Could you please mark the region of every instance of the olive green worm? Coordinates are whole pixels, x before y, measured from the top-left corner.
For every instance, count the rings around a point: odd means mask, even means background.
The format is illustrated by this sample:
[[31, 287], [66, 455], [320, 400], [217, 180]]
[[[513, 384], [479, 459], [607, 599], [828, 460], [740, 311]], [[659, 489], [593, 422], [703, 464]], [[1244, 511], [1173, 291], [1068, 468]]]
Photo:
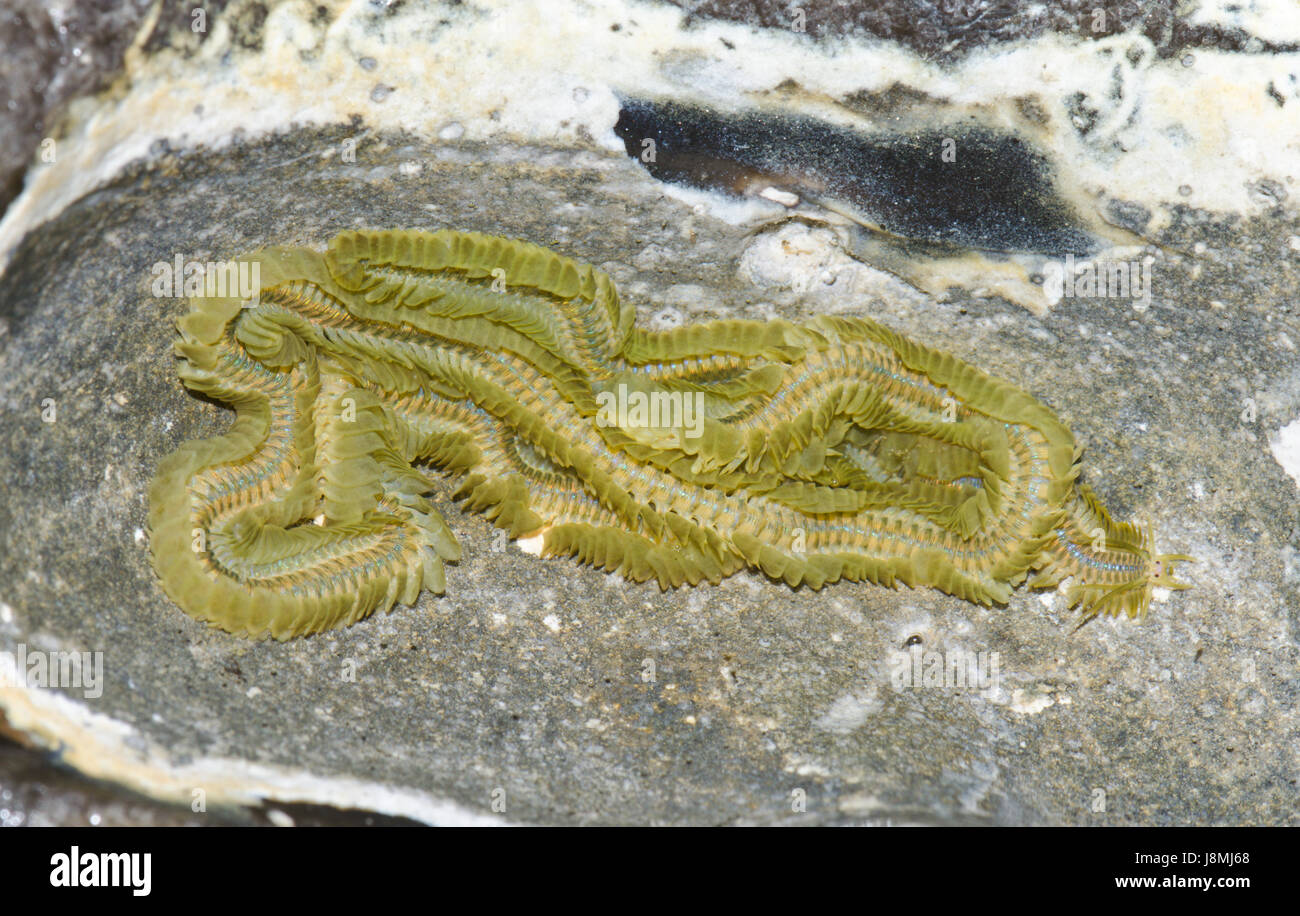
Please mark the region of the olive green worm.
[[514, 537], [539, 537], [545, 555], [561, 555], [664, 588], [719, 580], [745, 567], [812, 589], [842, 579], [933, 587], [975, 603], [1003, 603], [1021, 582], [1048, 588], [1070, 578], [1069, 599], [1087, 614], [1145, 615], [1154, 587], [1184, 588], [1171, 574], [1181, 555], [1154, 555], [1148, 531], [1113, 520], [1078, 477], [1080, 452], [1069, 430], [1049, 408], [1005, 381], [863, 318], [822, 317], [806, 324], [728, 320], [653, 332], [639, 328], [605, 273], [529, 243], [461, 232], [362, 231], [340, 233], [325, 251], [273, 247], [247, 256], [260, 272], [260, 294], [251, 302], [235, 297], [196, 297], [179, 323], [178, 372], [187, 388], [234, 407], [237, 419], [224, 435], [185, 443], [161, 462], [150, 491], [151, 555], [163, 588], [186, 613], [233, 633], [282, 639], [342, 626], [445, 587], [444, 562], [459, 558], [458, 540], [426, 499], [439, 472], [457, 479], [456, 497]]

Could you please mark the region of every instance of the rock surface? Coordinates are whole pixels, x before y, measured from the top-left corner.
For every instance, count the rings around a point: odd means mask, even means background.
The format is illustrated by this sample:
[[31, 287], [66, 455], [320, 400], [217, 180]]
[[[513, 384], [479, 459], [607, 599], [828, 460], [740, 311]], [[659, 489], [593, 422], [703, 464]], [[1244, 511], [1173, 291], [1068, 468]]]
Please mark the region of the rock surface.
[[[1299, 222], [1284, 189], [1241, 212], [1196, 210], [1173, 198], [1140, 201], [1168, 215], [1151, 242], [1152, 301], [1065, 297], [1040, 315], [961, 287], [936, 300], [855, 259], [843, 228], [774, 211], [744, 221], [658, 183], [604, 136], [567, 136], [555, 143], [362, 129], [355, 123], [290, 128], [221, 147], [156, 149], [23, 234], [0, 281], [0, 651], [103, 653], [98, 687], [0, 686], [0, 704], [10, 725], [79, 770], [182, 804], [307, 803], [357, 808], [434, 823], [902, 823], [1065, 824], [1296, 823], [1300, 766], [1300, 489], [1281, 430], [1300, 415]], [[231, 414], [187, 395], [176, 379], [169, 346], [185, 301], [150, 294], [151, 265], [176, 257], [221, 260], [270, 243], [319, 245], [342, 228], [463, 228], [527, 238], [604, 268], [644, 323], [863, 313], [1020, 385], [1055, 408], [1085, 447], [1084, 475], [1117, 517], [1151, 521], [1159, 549], [1198, 557], [1185, 576], [1196, 587], [1157, 603], [1146, 622], [1099, 620], [1079, 629], [1059, 595], [1018, 591], [1007, 608], [980, 608], [941, 594], [843, 583], [812, 593], [743, 572], [720, 585], [663, 593], [564, 561], [529, 557], [438, 491], [434, 500], [466, 549], [441, 595], [331, 634], [284, 643], [242, 641], [195, 623], [161, 594], [149, 566], [145, 494], [157, 461], [183, 441], [222, 432]], [[897, 658], [912, 652], [997, 655], [997, 678], [987, 688], [898, 683]], [[351, 161], [339, 151], [360, 135]]]

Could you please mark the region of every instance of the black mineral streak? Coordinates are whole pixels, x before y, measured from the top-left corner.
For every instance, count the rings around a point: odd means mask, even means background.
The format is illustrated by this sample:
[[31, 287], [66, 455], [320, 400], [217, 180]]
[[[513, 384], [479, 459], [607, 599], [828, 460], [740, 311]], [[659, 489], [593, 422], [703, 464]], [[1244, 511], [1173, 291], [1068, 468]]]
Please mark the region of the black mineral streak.
[[[982, 127], [938, 129], [909, 134], [866, 133], [803, 116], [758, 112], [725, 113], [681, 103], [624, 99], [615, 129], [629, 154], [659, 180], [737, 194], [768, 185], [789, 190], [829, 208], [853, 214], [858, 221], [908, 239], [990, 251], [1088, 255], [1095, 245], [1077, 225], [1071, 209], [1057, 196], [1047, 160], [1018, 135]], [[646, 155], [646, 140], [653, 140], [654, 157]]]

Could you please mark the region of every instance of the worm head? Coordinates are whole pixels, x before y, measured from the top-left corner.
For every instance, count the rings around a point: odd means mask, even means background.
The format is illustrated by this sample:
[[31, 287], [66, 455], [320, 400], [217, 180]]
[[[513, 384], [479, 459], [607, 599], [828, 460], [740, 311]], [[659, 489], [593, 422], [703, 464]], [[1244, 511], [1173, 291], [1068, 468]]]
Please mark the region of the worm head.
[[1179, 581], [1174, 578], [1176, 565], [1180, 563], [1190, 563], [1196, 561], [1191, 556], [1183, 555], [1164, 554], [1152, 557], [1148, 562], [1148, 581], [1151, 586], [1177, 590], [1191, 589], [1191, 584]]

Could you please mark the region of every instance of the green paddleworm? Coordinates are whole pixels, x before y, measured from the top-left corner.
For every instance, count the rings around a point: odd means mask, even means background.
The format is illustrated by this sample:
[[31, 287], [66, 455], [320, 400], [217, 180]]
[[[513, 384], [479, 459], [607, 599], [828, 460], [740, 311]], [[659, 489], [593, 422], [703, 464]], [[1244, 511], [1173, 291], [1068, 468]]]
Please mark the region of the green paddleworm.
[[1144, 616], [1154, 587], [1186, 588], [1172, 577], [1177, 555], [1153, 555], [1148, 531], [1114, 521], [1077, 477], [1079, 451], [1070, 432], [1049, 408], [1014, 386], [866, 319], [823, 316], [807, 324], [726, 320], [656, 332], [639, 329], [606, 274], [532, 244], [468, 232], [342, 232], [325, 251], [273, 247], [247, 256], [260, 275], [260, 295], [196, 297], [179, 323], [178, 374], [188, 389], [234, 407], [237, 417], [227, 434], [185, 443], [161, 462], [149, 494], [153, 565], [167, 594], [188, 613], [232, 633], [283, 639], [347, 624], [445, 587], [444, 561], [460, 557], [458, 541], [426, 499], [437, 471], [458, 479], [456, 498], [516, 537], [539, 537], [544, 555], [561, 555], [664, 588], [714, 582], [748, 566], [791, 585], [817, 588], [840, 579], [930, 587], [981, 604], [1005, 603], [1017, 584], [1049, 588], [1070, 577], [1069, 600], [1086, 614]]

